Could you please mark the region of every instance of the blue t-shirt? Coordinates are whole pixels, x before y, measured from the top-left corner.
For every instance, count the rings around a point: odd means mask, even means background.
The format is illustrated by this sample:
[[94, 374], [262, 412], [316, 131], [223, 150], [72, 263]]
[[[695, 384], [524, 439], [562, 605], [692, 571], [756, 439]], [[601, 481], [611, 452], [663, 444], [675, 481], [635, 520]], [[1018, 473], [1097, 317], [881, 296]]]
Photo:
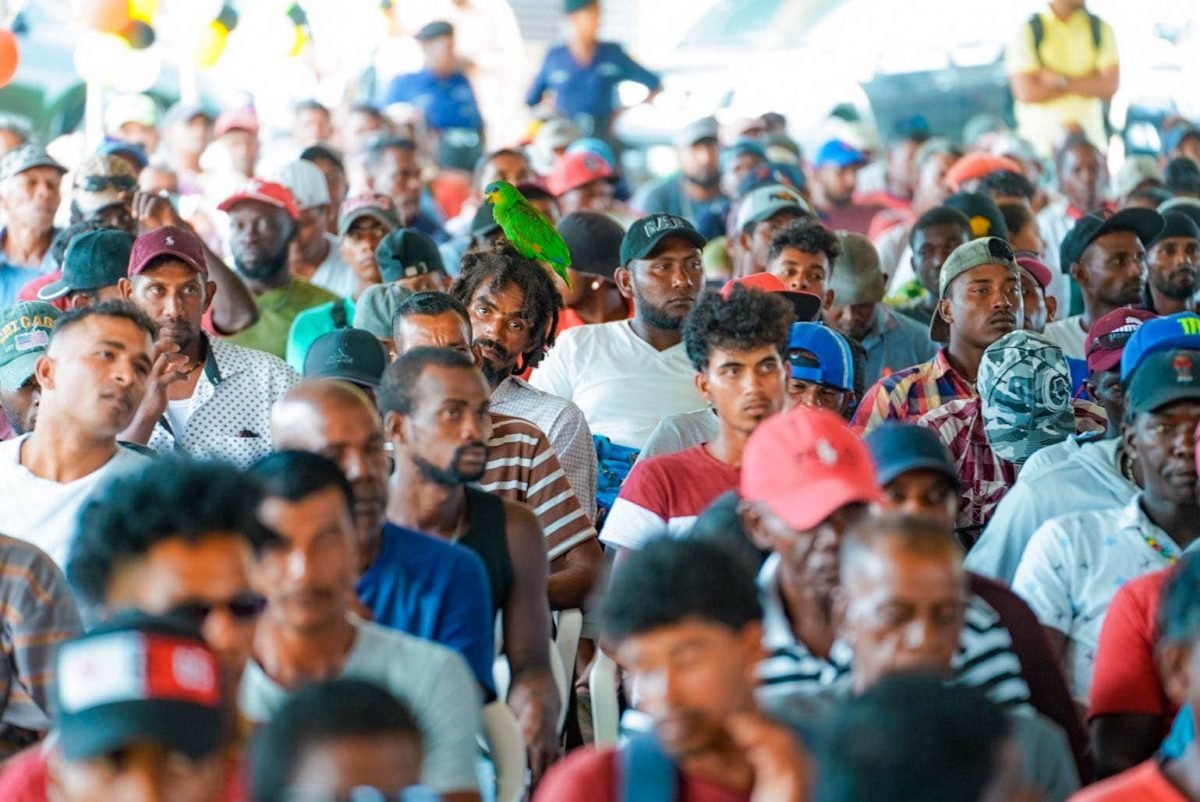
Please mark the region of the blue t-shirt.
[[658, 76], [635, 62], [617, 42], [598, 42], [591, 65], [580, 65], [566, 45], [555, 46], [549, 50], [526, 98], [527, 105], [533, 106], [540, 102], [546, 91], [555, 92], [555, 108], [559, 114], [573, 120], [582, 127], [585, 133], [605, 134], [616, 104], [615, 89], [621, 81], [631, 81], [642, 84], [654, 92], [662, 86]]
[[495, 657], [490, 584], [482, 560], [470, 549], [390, 523], [385, 523], [378, 556], [358, 581], [356, 588], [361, 602], [371, 610], [375, 623], [447, 646], [459, 652], [467, 662], [482, 687], [494, 694], [493, 664]]
[[400, 75], [393, 79], [386, 94], [385, 105], [395, 103], [409, 103], [420, 109], [428, 126], [437, 131], [455, 128], [482, 130], [482, 118], [471, 86], [465, 75], [460, 72], [441, 77], [427, 68], [418, 72]]

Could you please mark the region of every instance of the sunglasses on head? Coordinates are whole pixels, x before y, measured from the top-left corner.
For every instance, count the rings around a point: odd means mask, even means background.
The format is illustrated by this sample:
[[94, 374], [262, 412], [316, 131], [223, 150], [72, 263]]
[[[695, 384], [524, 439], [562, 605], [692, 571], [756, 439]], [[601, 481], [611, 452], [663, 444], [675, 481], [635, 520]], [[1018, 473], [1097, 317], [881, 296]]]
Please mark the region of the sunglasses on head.
[[90, 192], [99, 192], [110, 188], [119, 191], [133, 191], [137, 186], [136, 179], [128, 176], [99, 176], [94, 175], [82, 177], [79, 183], [79, 189]]
[[223, 602], [212, 602], [200, 600], [185, 601], [172, 607], [168, 615], [182, 619], [200, 628], [215, 609], [223, 609], [239, 621], [248, 622], [256, 618], [266, 606], [266, 599], [258, 594], [246, 592]]

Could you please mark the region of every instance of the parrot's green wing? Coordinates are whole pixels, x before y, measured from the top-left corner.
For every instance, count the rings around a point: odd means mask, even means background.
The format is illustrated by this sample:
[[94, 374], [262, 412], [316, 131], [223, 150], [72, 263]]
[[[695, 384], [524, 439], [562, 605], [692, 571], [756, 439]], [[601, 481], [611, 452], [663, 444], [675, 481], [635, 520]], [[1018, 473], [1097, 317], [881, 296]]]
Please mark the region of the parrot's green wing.
[[527, 201], [522, 199], [506, 208], [494, 207], [492, 216], [514, 248], [524, 257], [533, 260], [546, 262], [570, 286], [566, 269], [571, 263], [569, 248], [551, 221], [539, 210]]

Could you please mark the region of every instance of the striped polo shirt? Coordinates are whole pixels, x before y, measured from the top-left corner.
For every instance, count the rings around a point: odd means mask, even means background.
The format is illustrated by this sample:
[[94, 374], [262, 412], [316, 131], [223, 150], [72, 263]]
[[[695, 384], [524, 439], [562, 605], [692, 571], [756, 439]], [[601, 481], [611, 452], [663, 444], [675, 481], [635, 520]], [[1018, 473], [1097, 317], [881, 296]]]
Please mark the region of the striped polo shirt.
[[477, 484], [479, 488], [511, 501], [523, 503], [530, 507], [543, 530], [549, 559], [553, 560], [596, 535], [593, 524], [584, 511], [551, 445], [541, 430], [526, 420], [491, 412], [493, 434], [488, 443], [488, 459], [484, 475]]
[[615, 547], [639, 549], [654, 539], [665, 536], [680, 538], [687, 535], [699, 514], [717, 497], [739, 486], [740, 468], [720, 461], [710, 455], [703, 444], [674, 453], [662, 455], [639, 461], [632, 468], [606, 518], [601, 535], [602, 542]]
[[[764, 609], [764, 646], [767, 656], [758, 666], [759, 696], [766, 699], [798, 693], [809, 693], [849, 680], [852, 657], [851, 648], [841, 640], [835, 643], [827, 660], [815, 655], [796, 639], [784, 606], [778, 576], [780, 557], [773, 553], [764, 564], [759, 575], [760, 598]], [[1012, 648], [1012, 640], [996, 613], [978, 596], [972, 595], [967, 610], [958, 650], [954, 658], [955, 682], [977, 688], [996, 704], [1006, 708], [1028, 707], [1030, 703], [1029, 687], [1020, 675], [1021, 665]]]

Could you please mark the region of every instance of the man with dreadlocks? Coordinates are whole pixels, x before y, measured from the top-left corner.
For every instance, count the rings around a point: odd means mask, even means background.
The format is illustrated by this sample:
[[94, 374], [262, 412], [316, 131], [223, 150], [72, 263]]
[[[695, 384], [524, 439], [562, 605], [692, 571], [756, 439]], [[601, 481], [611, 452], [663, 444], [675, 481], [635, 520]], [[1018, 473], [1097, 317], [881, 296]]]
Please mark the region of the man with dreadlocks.
[[1103, 409], [1093, 403], [1071, 398], [1071, 372], [1061, 349], [1037, 333], [1019, 329], [1001, 337], [983, 351], [976, 382], [978, 396], [950, 402], [922, 416], [917, 423], [934, 431], [946, 446], [958, 471], [960, 503], [955, 527], [964, 546], [971, 546], [1008, 489], [1014, 484], [1019, 467], [1038, 449], [1064, 441], [1069, 435], [1103, 431], [1108, 424]]
[[580, 408], [569, 400], [538, 390], [517, 375], [537, 366], [553, 343], [561, 301], [551, 276], [536, 263], [520, 256], [512, 247], [501, 242], [490, 250], [466, 254], [450, 294], [468, 310], [474, 347], [478, 350], [480, 367], [492, 391], [489, 408], [492, 412], [525, 419], [541, 429], [551, 444], [588, 520], [596, 519], [597, 460], [589, 426]]

